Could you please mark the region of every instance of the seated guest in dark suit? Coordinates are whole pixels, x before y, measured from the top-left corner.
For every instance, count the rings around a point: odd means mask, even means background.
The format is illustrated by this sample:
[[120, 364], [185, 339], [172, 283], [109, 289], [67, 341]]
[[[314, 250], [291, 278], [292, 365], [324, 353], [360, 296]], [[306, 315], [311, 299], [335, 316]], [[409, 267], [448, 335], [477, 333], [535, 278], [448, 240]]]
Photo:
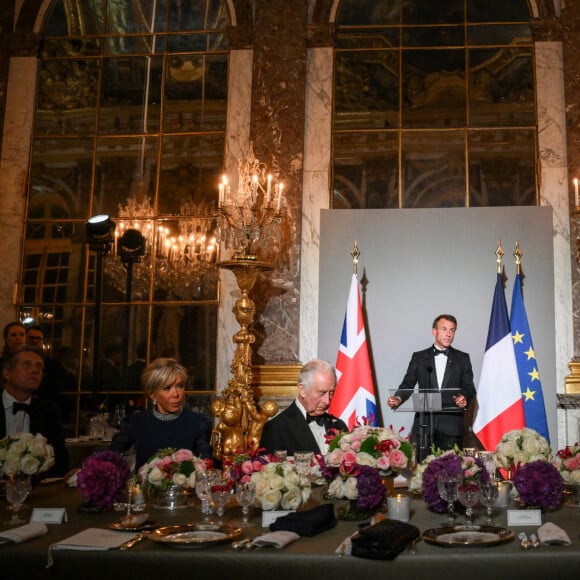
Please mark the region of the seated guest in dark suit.
[[3, 364], [4, 389], [2, 393], [3, 411], [0, 415], [0, 438], [19, 432], [26, 432], [34, 434], [41, 433], [54, 448], [55, 458], [55, 465], [47, 472], [48, 476], [63, 476], [68, 470], [68, 455], [65, 444], [59, 409], [54, 402], [40, 399], [34, 396], [40, 384], [44, 366], [43, 358], [39, 350], [30, 346], [24, 346], [18, 351], [10, 354], [4, 359]]
[[[473, 373], [469, 355], [466, 353], [451, 347], [457, 327], [456, 318], [449, 314], [441, 314], [435, 319], [432, 326], [432, 333], [434, 337], [434, 344], [426, 349], [413, 353], [405, 376], [395, 395], [388, 398], [388, 407], [395, 408], [410, 397], [417, 383], [420, 391], [441, 391], [443, 409], [453, 409], [447, 411], [433, 414], [433, 426], [428, 425], [429, 417], [424, 417], [424, 427], [420, 426], [420, 415], [416, 413], [412, 429], [412, 436], [419, 446], [421, 439], [421, 427], [425, 430], [424, 437], [433, 433], [433, 441], [427, 441], [427, 449], [423, 450], [428, 456], [432, 444], [441, 449], [451, 449], [457, 444], [461, 449], [464, 432], [464, 413], [470, 403], [474, 399], [476, 392], [473, 380]], [[425, 458], [419, 457], [419, 461]]]
[[171, 447], [178, 449], [189, 449], [197, 456], [205, 459], [211, 457], [210, 441], [212, 428], [212, 419], [208, 416], [185, 408], [185, 392], [187, 377], [186, 369], [173, 359], [161, 358], [152, 362], [144, 371], [141, 378], [145, 393], [152, 401], [153, 408], [149, 410], [140, 410], [125, 417], [120, 424], [119, 430], [113, 437], [110, 449], [124, 454], [134, 447], [136, 471], [160, 449]]
[[346, 424], [341, 420], [327, 413], [336, 385], [336, 373], [334, 367], [326, 361], [315, 359], [305, 364], [299, 374], [296, 400], [289, 405], [286, 409], [264, 425], [260, 444], [268, 453], [273, 453], [277, 450], [286, 450], [290, 456], [297, 451], [311, 451], [315, 453], [326, 453], [328, 447], [324, 436], [332, 429], [340, 431], [348, 431]]

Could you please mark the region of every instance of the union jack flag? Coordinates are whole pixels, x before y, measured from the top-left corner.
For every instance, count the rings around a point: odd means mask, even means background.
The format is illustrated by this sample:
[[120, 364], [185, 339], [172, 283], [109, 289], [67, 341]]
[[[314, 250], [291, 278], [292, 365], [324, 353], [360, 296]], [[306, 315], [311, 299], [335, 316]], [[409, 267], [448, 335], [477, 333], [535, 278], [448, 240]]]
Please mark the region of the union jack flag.
[[351, 431], [357, 423], [366, 423], [373, 426], [378, 426], [377, 411], [374, 385], [371, 370], [360, 298], [357, 276], [353, 274], [336, 365], [337, 377], [337, 386], [328, 411], [343, 420]]

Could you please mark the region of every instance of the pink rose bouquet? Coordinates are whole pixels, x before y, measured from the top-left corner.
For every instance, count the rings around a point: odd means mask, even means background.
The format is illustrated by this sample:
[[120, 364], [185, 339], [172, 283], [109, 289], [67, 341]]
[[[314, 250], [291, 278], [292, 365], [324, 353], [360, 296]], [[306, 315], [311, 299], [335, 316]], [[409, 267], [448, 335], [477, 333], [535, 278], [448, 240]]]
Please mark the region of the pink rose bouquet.
[[196, 456], [188, 449], [182, 449], [166, 448], [159, 451], [148, 460], [139, 470], [139, 476], [144, 487], [165, 490], [171, 485], [175, 485], [180, 487], [195, 488], [195, 475], [196, 469], [205, 470], [207, 466], [204, 461]]

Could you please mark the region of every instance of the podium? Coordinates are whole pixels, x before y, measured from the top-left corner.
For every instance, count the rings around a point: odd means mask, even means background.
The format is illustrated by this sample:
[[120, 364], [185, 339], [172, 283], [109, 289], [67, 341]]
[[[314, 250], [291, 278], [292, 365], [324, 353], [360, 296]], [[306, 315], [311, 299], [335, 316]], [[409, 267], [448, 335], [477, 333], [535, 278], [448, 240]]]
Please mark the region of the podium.
[[417, 390], [393, 389], [389, 391], [389, 397], [394, 396], [401, 398], [401, 404], [393, 410], [397, 412], [414, 412], [418, 420], [418, 430], [416, 444], [418, 464], [430, 454], [434, 438], [434, 430], [435, 424], [434, 417], [435, 413], [456, 413], [460, 411], [455, 403], [454, 397], [463, 393], [460, 388], [448, 388], [442, 389], [434, 388]]

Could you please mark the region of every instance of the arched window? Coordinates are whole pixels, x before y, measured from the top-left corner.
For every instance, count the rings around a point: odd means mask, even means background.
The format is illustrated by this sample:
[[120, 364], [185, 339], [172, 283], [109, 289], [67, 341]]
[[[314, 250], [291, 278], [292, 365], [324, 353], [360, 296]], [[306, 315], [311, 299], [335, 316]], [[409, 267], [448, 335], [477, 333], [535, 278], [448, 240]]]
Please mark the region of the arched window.
[[334, 208], [407, 208], [536, 205], [536, 130], [534, 75], [534, 55], [527, 3], [523, 0], [451, 0], [444, 2], [425, 0], [342, 0], [337, 17], [337, 41], [335, 53], [335, 79], [332, 204]]
[[[131, 374], [131, 365], [142, 357], [175, 356], [187, 367], [190, 378], [189, 389], [200, 406], [209, 405], [209, 392], [215, 391], [216, 326], [218, 297], [215, 238], [218, 181], [223, 165], [226, 122], [229, 14], [226, 0], [179, 1], [169, 0], [56, 0], [45, 22], [39, 60], [38, 93], [31, 164], [22, 283], [22, 309], [42, 325], [53, 357], [65, 352], [67, 368], [75, 375], [77, 390], [67, 400], [65, 421], [74, 422], [77, 394], [83, 410], [87, 401], [107, 403], [109, 412], [136, 401], [141, 388]], [[102, 324], [100, 336], [95, 338], [95, 257], [85, 245], [85, 224], [90, 215], [108, 214], [117, 223], [115, 242], [103, 262]], [[133, 268], [130, 282], [120, 255], [120, 238], [128, 228], [140, 230], [147, 242], [145, 256]], [[102, 376], [102, 384], [95, 385], [92, 354], [98, 339], [105, 366], [113, 363], [114, 373]]]

